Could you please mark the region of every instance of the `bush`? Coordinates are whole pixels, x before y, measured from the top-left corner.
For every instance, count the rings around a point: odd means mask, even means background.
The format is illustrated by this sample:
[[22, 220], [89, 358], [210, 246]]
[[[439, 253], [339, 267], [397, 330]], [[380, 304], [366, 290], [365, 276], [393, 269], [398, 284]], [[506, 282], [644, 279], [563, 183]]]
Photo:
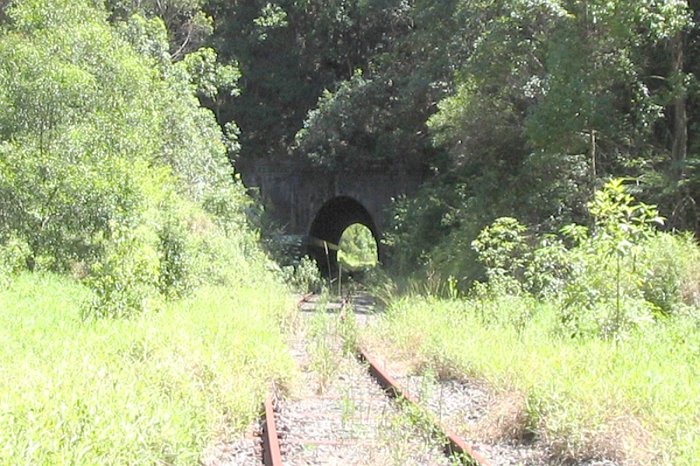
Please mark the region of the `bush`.
[[298, 264], [282, 267], [282, 277], [285, 282], [291, 286], [293, 290], [301, 293], [318, 292], [322, 290], [325, 282], [322, 277], [315, 261], [307, 256], [303, 256]]
[[89, 276], [86, 281], [93, 293], [93, 299], [85, 304], [81, 312], [84, 319], [95, 317], [110, 317], [115, 318], [128, 317], [145, 310], [157, 310], [160, 306], [158, 289], [160, 274], [159, 254], [157, 248], [158, 241], [156, 233], [146, 227], [141, 227], [134, 230], [124, 226], [114, 226], [114, 235], [109, 242], [103, 259], [93, 265]]
[[26, 267], [26, 261], [30, 254], [28, 245], [24, 242], [14, 237], [9, 237], [4, 243], [0, 243], [0, 285], [6, 285], [12, 275], [17, 273]]
[[484, 265], [488, 278], [507, 275], [517, 278], [522, 276], [525, 259], [528, 249], [524, 235], [526, 231], [526, 227], [519, 223], [516, 219], [508, 217], [497, 218], [491, 225], [483, 229], [472, 243], [472, 248], [476, 251], [479, 261]]
[[[544, 235], [532, 249], [527, 244], [525, 227], [512, 218], [500, 218], [483, 230], [472, 244], [485, 268], [489, 285], [477, 284], [477, 293], [493, 299], [503, 295], [518, 295], [525, 291], [537, 298], [558, 303], [561, 333], [572, 336], [620, 337], [633, 328], [650, 324], [660, 316], [672, 313], [688, 299], [697, 283], [700, 250], [691, 236], [659, 232], [653, 226], [662, 222], [655, 207], [636, 202], [626, 191], [622, 180], [612, 180], [597, 192], [588, 207], [596, 219], [592, 230], [576, 224], [562, 228], [563, 239]], [[565, 242], [572, 244], [567, 249]]]
[[169, 217], [158, 231], [158, 245], [160, 266], [159, 270], [158, 285], [160, 292], [165, 296], [171, 298], [177, 298], [185, 296], [192, 290], [194, 283], [192, 257], [192, 247], [190, 243], [189, 233], [180, 219]]
[[700, 250], [693, 236], [689, 233], [683, 234], [657, 233], [645, 241], [641, 248], [642, 252], [637, 259], [637, 268], [644, 273], [640, 286], [644, 299], [652, 304], [659, 313], [670, 314], [679, 304], [694, 305], [700, 304], [697, 295], [693, 295], [692, 289], [697, 285], [698, 271], [700, 267]]
[[524, 277], [526, 289], [535, 296], [548, 300], [555, 299], [564, 289], [571, 275], [570, 264], [568, 257], [568, 251], [562, 241], [554, 235], [544, 235], [539, 241], [530, 254], [525, 264]]
[[[205, 83], [210, 94], [218, 82], [234, 93], [237, 69], [217, 66], [215, 52], [206, 49], [193, 58], [173, 63], [168, 55], [167, 32], [162, 21], [134, 16], [119, 24], [109, 24], [105, 9], [92, 1], [39, 0], [30, 2], [13, 2], [7, 9], [0, 42], [0, 105], [9, 111], [0, 113], [0, 245], [7, 243], [6, 233], [26, 245], [26, 266], [62, 272], [79, 269], [95, 292], [95, 299], [85, 307], [84, 315], [127, 316], [144, 309], [156, 308], [161, 297], [182, 297], [207, 276], [233, 275], [219, 270], [246, 262], [237, 252], [258, 256], [256, 241], [245, 219], [244, 209], [250, 204], [228, 161], [224, 136], [211, 111], [201, 107], [196, 95]], [[226, 74], [209, 83], [193, 64], [205, 58], [207, 71]], [[207, 227], [198, 231], [197, 218]], [[208, 263], [195, 257], [203, 252]]]

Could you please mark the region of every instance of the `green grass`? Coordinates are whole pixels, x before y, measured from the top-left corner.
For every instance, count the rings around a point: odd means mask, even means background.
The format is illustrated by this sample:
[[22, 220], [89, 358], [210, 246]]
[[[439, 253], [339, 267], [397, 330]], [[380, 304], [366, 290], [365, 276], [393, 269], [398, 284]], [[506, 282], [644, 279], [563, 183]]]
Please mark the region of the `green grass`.
[[276, 286], [257, 284], [257, 290], [240, 285], [235, 288], [203, 288], [189, 299], [170, 304], [164, 311], [121, 320], [103, 319], [85, 322], [79, 319], [80, 302], [88, 297], [88, 290], [75, 282], [53, 275], [21, 275], [4, 291], [0, 291], [0, 464], [196, 464], [207, 444], [245, 427], [256, 416], [269, 380], [286, 383], [293, 370], [278, 324], [290, 307], [289, 295]]
[[525, 395], [527, 417], [531, 428], [555, 446], [562, 456], [583, 457], [590, 450], [628, 460], [632, 464], [658, 464], [692, 465], [700, 459], [700, 323], [690, 318], [678, 317], [634, 333], [620, 342], [597, 339], [572, 339], [559, 336], [554, 330], [555, 311], [546, 305], [509, 298], [485, 304], [508, 315], [515, 308], [527, 306], [534, 315], [521, 327], [503, 324], [482, 324], [481, 304], [469, 301], [407, 298], [396, 301], [373, 331], [375, 338], [388, 340], [397, 349], [415, 354], [433, 366], [486, 380], [497, 391], [516, 391]]

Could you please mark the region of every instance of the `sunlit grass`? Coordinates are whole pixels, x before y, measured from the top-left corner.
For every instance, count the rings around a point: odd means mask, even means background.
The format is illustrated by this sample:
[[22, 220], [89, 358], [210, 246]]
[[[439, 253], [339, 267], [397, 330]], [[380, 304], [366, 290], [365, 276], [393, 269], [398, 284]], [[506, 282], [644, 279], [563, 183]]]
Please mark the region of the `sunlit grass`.
[[[633, 334], [619, 342], [596, 339], [577, 340], [559, 336], [553, 330], [554, 310], [543, 304], [534, 304], [534, 318], [527, 322], [520, 332], [509, 325], [484, 325], [479, 316], [479, 304], [467, 301], [428, 299], [402, 299], [393, 304], [384, 318], [374, 330], [376, 336], [391, 342], [397, 348], [449, 370], [486, 380], [495, 390], [518, 391], [525, 395], [528, 420], [539, 436], [554, 444], [562, 455], [580, 456], [590, 452], [616, 456], [636, 464], [663, 464], [686, 465], [696, 464], [700, 454], [700, 324], [689, 318], [675, 318]], [[508, 306], [523, 306], [516, 299], [499, 302], [505, 314]]]
[[67, 279], [48, 275], [23, 275], [0, 295], [0, 464], [195, 464], [206, 446], [216, 439], [246, 426], [256, 415], [269, 380], [287, 381], [292, 366], [276, 321], [290, 308], [287, 295], [276, 287], [251, 289], [241, 285], [234, 289], [204, 288], [189, 299], [169, 305], [164, 311], [128, 320], [101, 319], [85, 322], [79, 320], [79, 304], [88, 294], [85, 288]]

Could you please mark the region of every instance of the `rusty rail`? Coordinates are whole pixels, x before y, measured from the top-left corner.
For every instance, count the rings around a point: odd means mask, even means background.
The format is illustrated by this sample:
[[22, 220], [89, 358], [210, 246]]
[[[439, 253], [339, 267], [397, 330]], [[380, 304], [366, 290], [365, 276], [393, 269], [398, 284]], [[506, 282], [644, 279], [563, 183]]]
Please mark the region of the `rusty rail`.
[[446, 454], [451, 455], [455, 454], [464, 455], [478, 464], [482, 466], [491, 466], [487, 460], [476, 452], [462, 439], [456, 434], [444, 425], [436, 418], [423, 410], [415, 398], [402, 390], [397, 381], [381, 368], [371, 356], [362, 348], [358, 348], [358, 357], [369, 365], [369, 371], [387, 393], [393, 398], [404, 400], [422, 411], [440, 431], [445, 436], [445, 450]]
[[[466, 459], [480, 466], [490, 466], [492, 465], [456, 434], [440, 422], [437, 418], [423, 410], [416, 399], [411, 395], [403, 391], [397, 381], [378, 365], [374, 359], [362, 348], [358, 346], [357, 351], [358, 358], [367, 363], [369, 372], [378, 382], [389, 396], [393, 398], [406, 401], [424, 413], [443, 436], [445, 440], [444, 448], [446, 455], [462, 455]], [[263, 463], [267, 466], [283, 466], [278, 434], [276, 426], [272, 396], [268, 395], [264, 404], [264, 420], [262, 432], [263, 452]], [[298, 303], [299, 306], [308, 301], [312, 294], [302, 296]], [[311, 441], [308, 443], [324, 443]]]
[[276, 427], [272, 399], [272, 397], [268, 395], [264, 404], [265, 412], [265, 416], [262, 433], [263, 449], [263, 462], [265, 466], [282, 466], [282, 459], [278, 435]]
[[[266, 466], [281, 466], [283, 465], [278, 433], [276, 426], [273, 402], [271, 394], [273, 390], [271, 389], [264, 402], [263, 408], [264, 410], [264, 419], [262, 431], [263, 464]], [[314, 293], [307, 293], [300, 298], [296, 305], [300, 307], [312, 297]]]

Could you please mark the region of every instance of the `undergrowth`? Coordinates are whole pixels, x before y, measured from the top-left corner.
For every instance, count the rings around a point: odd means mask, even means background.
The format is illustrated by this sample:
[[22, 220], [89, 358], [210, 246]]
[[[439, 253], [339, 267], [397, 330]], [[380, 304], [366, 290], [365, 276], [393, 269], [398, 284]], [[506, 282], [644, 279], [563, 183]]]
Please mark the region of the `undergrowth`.
[[[396, 349], [414, 356], [443, 375], [474, 377], [488, 381], [495, 391], [515, 391], [525, 394], [527, 428], [552, 445], [561, 457], [581, 459], [589, 455], [629, 461], [633, 464], [693, 464], [700, 455], [700, 426], [697, 422], [700, 411], [700, 376], [696, 369], [700, 364], [700, 325], [690, 316], [674, 316], [651, 328], [633, 331], [622, 341], [594, 338], [572, 339], [557, 332], [557, 314], [554, 306], [513, 298], [490, 301], [472, 301], [414, 297], [395, 300], [374, 331], [376, 340], [387, 341]], [[506, 315], [517, 309], [527, 309], [530, 316], [521, 327], [482, 320], [483, 306]]]
[[466, 293], [458, 288], [459, 279], [438, 273], [423, 281], [377, 287], [381, 299], [389, 306], [386, 314], [366, 338], [370, 341], [387, 341], [392, 349], [412, 356], [415, 361], [444, 376], [469, 377], [486, 380], [494, 391], [522, 400], [520, 426], [510, 426], [514, 432], [524, 432], [546, 442], [561, 460], [608, 458], [626, 464], [695, 464], [700, 456], [700, 372], [700, 311], [697, 291], [700, 273], [700, 248], [691, 236], [657, 230], [663, 222], [655, 207], [636, 202], [626, 189], [624, 180], [610, 180], [588, 205], [592, 226], [569, 225], [556, 234], [538, 235], [512, 217], [500, 218], [482, 230], [470, 245], [484, 270], [484, 281], [474, 283]]
[[257, 415], [269, 382], [287, 385], [293, 368], [278, 326], [293, 305], [275, 282], [225, 287], [209, 286], [200, 288], [187, 299], [167, 303], [160, 312], [145, 312], [128, 319], [80, 319], [81, 303], [90, 299], [90, 289], [67, 278], [53, 275], [27, 274], [14, 278], [8, 288], [0, 293], [0, 442], [0, 464], [16, 465], [93, 464], [193, 464], [199, 461], [205, 448], [243, 430]]

